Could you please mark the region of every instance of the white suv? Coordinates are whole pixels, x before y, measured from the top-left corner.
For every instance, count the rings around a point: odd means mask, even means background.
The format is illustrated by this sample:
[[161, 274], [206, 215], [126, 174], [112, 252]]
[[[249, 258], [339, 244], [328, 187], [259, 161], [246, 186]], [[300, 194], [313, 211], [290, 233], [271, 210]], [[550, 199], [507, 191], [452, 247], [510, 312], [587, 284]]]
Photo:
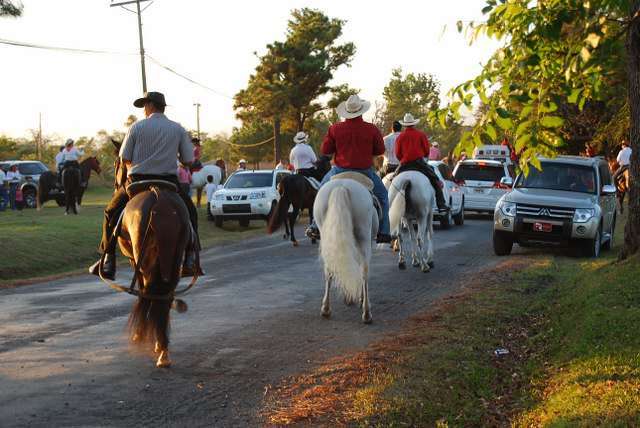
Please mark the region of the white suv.
[[216, 226], [221, 227], [224, 220], [238, 220], [241, 226], [247, 227], [251, 219], [258, 219], [267, 220], [280, 197], [277, 187], [281, 180], [291, 173], [286, 170], [249, 170], [234, 172], [227, 180], [222, 189], [215, 192], [209, 204], [209, 209]]
[[455, 181], [463, 190], [465, 205], [465, 210], [470, 211], [493, 213], [497, 202], [502, 196], [510, 190], [509, 186], [504, 185], [501, 181], [504, 177], [513, 179], [515, 175], [511, 164], [495, 160], [491, 160], [471, 159], [458, 162], [454, 170], [453, 175]]
[[442, 189], [446, 202], [451, 209], [445, 212], [437, 210], [434, 216], [440, 223], [442, 229], [448, 229], [454, 223], [459, 226], [464, 224], [464, 218], [465, 200], [461, 188], [455, 183], [449, 166], [445, 163], [441, 161], [434, 161], [432, 160], [427, 162], [434, 170], [443, 185]]

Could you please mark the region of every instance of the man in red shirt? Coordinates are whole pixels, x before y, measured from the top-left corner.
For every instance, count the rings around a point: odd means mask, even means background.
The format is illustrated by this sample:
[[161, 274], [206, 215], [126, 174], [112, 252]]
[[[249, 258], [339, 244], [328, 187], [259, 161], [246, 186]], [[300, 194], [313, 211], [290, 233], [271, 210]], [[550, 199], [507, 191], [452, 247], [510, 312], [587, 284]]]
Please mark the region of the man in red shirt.
[[[370, 102], [361, 99], [356, 95], [351, 95], [346, 102], [342, 102], [336, 109], [338, 114], [346, 120], [335, 124], [330, 127], [324, 139], [320, 150], [322, 155], [334, 155], [334, 166], [323, 178], [322, 185], [329, 181], [332, 176], [347, 171], [357, 171], [369, 177], [374, 183], [373, 192], [381, 204], [382, 212], [377, 240], [378, 243], [390, 242], [389, 207], [388, 194], [381, 179], [375, 172], [373, 168], [373, 158], [384, 154], [385, 148], [381, 133], [376, 126], [363, 120], [362, 116], [370, 107]], [[314, 222], [307, 230], [307, 236], [318, 239], [320, 233]]]
[[400, 122], [406, 129], [396, 138], [395, 154], [401, 164], [396, 171], [396, 175], [402, 172], [411, 170], [422, 172], [429, 180], [435, 191], [437, 207], [441, 210], [448, 210], [442, 189], [442, 184], [431, 166], [427, 164], [424, 159], [429, 156], [430, 148], [430, 144], [426, 134], [416, 129], [415, 125], [419, 123], [419, 119], [416, 119], [408, 112]]

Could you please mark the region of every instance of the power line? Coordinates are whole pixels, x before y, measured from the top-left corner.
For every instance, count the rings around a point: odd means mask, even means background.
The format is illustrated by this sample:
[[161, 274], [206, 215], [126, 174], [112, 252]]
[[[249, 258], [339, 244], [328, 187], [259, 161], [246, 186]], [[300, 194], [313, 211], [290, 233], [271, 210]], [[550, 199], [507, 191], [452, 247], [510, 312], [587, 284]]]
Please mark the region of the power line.
[[[129, 56], [138, 55], [138, 53], [101, 50], [76, 48], [38, 44], [5, 39], [0, 38], [0, 44], [21, 47], [55, 51], [75, 53], [90, 54], [121, 55], [125, 55]], [[188, 81], [219, 96], [232, 100], [234, 98], [219, 91], [201, 83], [183, 74], [164, 64], [147, 54], [144, 56], [153, 62], [158, 66], [183, 79]]]
[[229, 142], [226, 142], [228, 145], [240, 148], [250, 148], [260, 146], [268, 143], [274, 140], [274, 137], [271, 137], [259, 143], [245, 145], [243, 144], [237, 144]]

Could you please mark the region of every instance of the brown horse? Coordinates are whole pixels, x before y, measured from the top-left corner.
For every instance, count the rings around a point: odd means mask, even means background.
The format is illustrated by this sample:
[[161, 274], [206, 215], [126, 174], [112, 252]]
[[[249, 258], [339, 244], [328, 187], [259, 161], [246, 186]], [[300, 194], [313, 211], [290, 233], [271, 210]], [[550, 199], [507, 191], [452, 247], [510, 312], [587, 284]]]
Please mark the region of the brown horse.
[[[47, 201], [55, 199], [59, 206], [65, 206], [66, 202], [65, 194], [60, 192], [57, 183], [57, 173], [50, 171], [45, 171], [40, 177], [38, 183], [38, 195], [37, 193], [38, 206], [40, 207]], [[92, 170], [98, 174], [102, 173], [99, 160], [95, 157], [89, 157], [80, 162], [80, 182], [76, 197], [77, 205], [81, 205], [83, 195], [87, 188]], [[52, 192], [55, 188], [59, 192]]]
[[[100, 276], [114, 288], [137, 296], [128, 323], [131, 341], [138, 346], [154, 344], [154, 350], [158, 355], [156, 367], [170, 367], [169, 345], [170, 309], [173, 308], [181, 312], [187, 311], [187, 305], [176, 297], [176, 289], [181, 276], [181, 266], [186, 249], [193, 238], [193, 231], [190, 223], [188, 210], [172, 183], [160, 181], [131, 183], [126, 189], [131, 197], [123, 213], [118, 241], [122, 254], [129, 259], [134, 271], [134, 277], [131, 286], [127, 288], [105, 280], [100, 266]], [[126, 168], [119, 164], [115, 177], [126, 177]], [[198, 278], [196, 274], [191, 283], [184, 292], [193, 286]], [[134, 289], [137, 282], [139, 290]]]
[[[629, 191], [630, 187], [630, 176], [628, 168], [623, 174], [621, 179], [617, 180], [614, 184], [617, 189], [617, 197], [619, 205], [620, 214], [624, 214], [624, 202], [626, 195]], [[616, 159], [609, 159], [608, 161], [611, 172], [615, 173], [619, 167], [619, 165]]]
[[[313, 207], [318, 190], [314, 188], [304, 176], [300, 174], [291, 174], [282, 179], [278, 186], [280, 198], [269, 220], [267, 233], [271, 234], [278, 230], [284, 222], [286, 232], [283, 239], [289, 238], [294, 246], [298, 246], [294, 231], [295, 223], [301, 211], [307, 209], [310, 217], [310, 221], [313, 221]], [[314, 178], [320, 182], [331, 168], [330, 159], [322, 157], [315, 163]], [[291, 213], [288, 212], [291, 205], [293, 208]], [[317, 242], [312, 239], [312, 243]]]

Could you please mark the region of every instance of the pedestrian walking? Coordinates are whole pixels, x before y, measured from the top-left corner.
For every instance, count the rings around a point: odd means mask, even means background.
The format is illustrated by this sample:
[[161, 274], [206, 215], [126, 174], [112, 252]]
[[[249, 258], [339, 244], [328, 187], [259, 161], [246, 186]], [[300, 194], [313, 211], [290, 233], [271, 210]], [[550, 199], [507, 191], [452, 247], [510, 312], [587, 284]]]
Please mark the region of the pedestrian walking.
[[6, 179], [9, 184], [9, 199], [10, 207], [13, 211], [17, 209], [16, 202], [16, 192], [19, 186], [22, 177], [18, 169], [17, 165], [13, 164], [10, 168], [6, 175]]
[[6, 176], [6, 174], [2, 168], [0, 168], [0, 212], [5, 210], [8, 204], [9, 204], [8, 183]]
[[429, 152], [429, 160], [433, 160], [438, 161], [442, 158], [440, 149], [439, 148], [439, 143], [435, 141], [431, 143], [431, 146]]
[[628, 140], [624, 139], [621, 145], [621, 149], [618, 154], [616, 159], [619, 166], [614, 175], [614, 183], [617, 183], [623, 175], [625, 171], [629, 168], [632, 151], [629, 144]]
[[190, 170], [186, 167], [179, 163], [177, 173], [178, 179], [182, 192], [191, 198], [191, 188], [192, 176]]

